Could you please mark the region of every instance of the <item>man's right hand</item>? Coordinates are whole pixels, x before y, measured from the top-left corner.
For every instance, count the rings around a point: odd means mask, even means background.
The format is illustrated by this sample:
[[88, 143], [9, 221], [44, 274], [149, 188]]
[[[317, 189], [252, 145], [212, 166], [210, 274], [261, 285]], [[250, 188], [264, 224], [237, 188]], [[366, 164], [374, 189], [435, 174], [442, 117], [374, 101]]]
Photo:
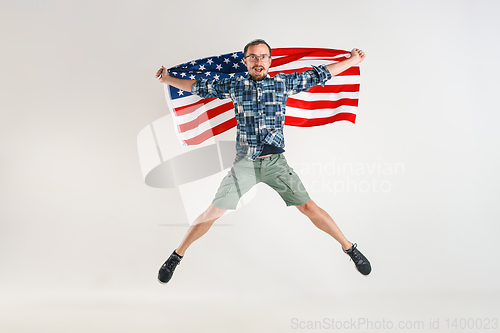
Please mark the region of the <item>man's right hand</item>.
[[170, 76], [167, 69], [163, 66], [157, 71], [156, 76], [156, 78], [159, 82], [170, 85], [182, 90], [189, 92], [191, 92], [191, 89], [196, 80], [186, 79], [181, 79]]
[[160, 82], [163, 83], [167, 83], [166, 81], [168, 74], [168, 72], [164, 66], [163, 66], [157, 71], [156, 75], [156, 79]]

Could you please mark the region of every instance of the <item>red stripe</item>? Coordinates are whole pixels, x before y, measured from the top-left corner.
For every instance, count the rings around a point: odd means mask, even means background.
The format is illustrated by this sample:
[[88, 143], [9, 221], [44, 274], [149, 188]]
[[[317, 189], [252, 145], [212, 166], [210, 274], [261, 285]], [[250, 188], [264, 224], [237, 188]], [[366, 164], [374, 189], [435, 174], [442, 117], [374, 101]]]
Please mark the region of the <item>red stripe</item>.
[[[306, 55], [296, 59], [295, 58], [293, 59], [305, 62], [304, 61], [322, 60], [328, 62], [339, 62], [341, 61], [350, 58], [347, 56], [339, 56], [335, 57], [321, 56], [311, 56], [306, 54]], [[271, 67], [277, 67], [276, 62], [280, 63], [279, 62], [283, 59], [287, 59], [286, 55], [285, 57], [274, 57], [272, 58], [273, 64], [272, 62]], [[285, 64], [295, 62], [293, 61], [287, 61], [283, 63], [284, 66]]]
[[[278, 66], [290, 63], [300, 59], [304, 57], [329, 57], [329, 58], [349, 53], [348, 51], [316, 48], [278, 48], [272, 49], [271, 56], [282, 56], [279, 58], [273, 59], [272, 64], [274, 66]], [[344, 59], [347, 57], [340, 57], [334, 61], [339, 61]]]
[[340, 85], [327, 85], [323, 87], [321, 85], [315, 86], [306, 91], [312, 93], [330, 93], [351, 92], [359, 92], [359, 88], [361, 86], [358, 84], [344, 84]]
[[[295, 72], [301, 73], [307, 70], [311, 70], [313, 68], [311, 67], [305, 67], [301, 68], [287, 70], [277, 71], [270, 71], [268, 75], [273, 76], [278, 73], [286, 73], [284, 74], [297, 73]], [[343, 72], [336, 75], [337, 76], [347, 76], [360, 75], [360, 72], [359, 67], [355, 66], [357, 67], [351, 67]]]
[[236, 118], [233, 118], [229, 120], [212, 128], [213, 129], [209, 129], [193, 138], [185, 140], [183, 141], [188, 145], [194, 145], [202, 143], [208, 139], [214, 136], [222, 133], [236, 126]]
[[278, 58], [272, 58], [271, 67], [275, 67], [289, 64], [299, 60], [301, 60], [305, 57], [314, 57], [315, 60], [322, 60], [328, 63], [337, 62], [347, 59], [348, 58], [344, 56], [333, 59], [332, 57], [325, 57], [307, 54], [299, 54], [295, 55], [291, 55]]
[[332, 49], [316, 48], [306, 48], [299, 47], [295, 48], [272, 48], [271, 56], [285, 56], [293, 54], [302, 54], [302, 56], [317, 56], [330, 57], [350, 53], [349, 51]]
[[353, 106], [358, 107], [358, 99], [350, 99], [346, 98], [335, 101], [326, 100], [314, 101], [305, 101], [297, 99], [292, 98], [288, 98], [287, 103], [287, 107], [292, 107], [306, 110], [329, 109], [333, 109], [337, 108], [341, 106]]
[[330, 117], [322, 118], [309, 119], [297, 117], [287, 116], [285, 118], [285, 125], [304, 127], [310, 127], [324, 125], [338, 121], [344, 120], [349, 122], [355, 123], [356, 115], [352, 113], [340, 113]]
[[201, 114], [195, 119], [191, 121], [179, 125], [179, 131], [182, 133], [193, 129], [197, 127], [202, 123], [219, 115], [230, 110], [234, 109], [234, 106], [232, 102], [228, 102], [214, 108], [209, 109]]
[[208, 103], [211, 101], [215, 100], [217, 98], [207, 98], [200, 100], [197, 102], [183, 106], [177, 107], [174, 108], [174, 112], [176, 116], [180, 116], [184, 115], [189, 114], [196, 110], [203, 105]]

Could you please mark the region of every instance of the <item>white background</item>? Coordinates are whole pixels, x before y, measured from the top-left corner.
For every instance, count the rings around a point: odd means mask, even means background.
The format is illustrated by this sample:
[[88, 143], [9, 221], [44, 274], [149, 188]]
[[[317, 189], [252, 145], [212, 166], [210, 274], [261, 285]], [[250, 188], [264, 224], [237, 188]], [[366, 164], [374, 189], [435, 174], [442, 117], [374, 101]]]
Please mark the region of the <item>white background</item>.
[[[0, 190], [0, 332], [275, 332], [313, 331], [294, 327], [329, 318], [342, 321], [361, 318], [373, 321], [373, 328], [358, 331], [380, 331], [382, 320], [405, 324], [410, 332], [422, 320], [424, 331], [431, 331], [431, 320], [439, 320], [439, 331], [451, 331], [453, 318], [473, 318], [478, 323], [499, 316], [499, 278], [498, 253], [500, 179], [498, 83], [500, 47], [498, 41], [500, 3], [496, 1], [284, 1], [122, 1], [2, 0], [0, 4], [1, 49]], [[341, 122], [317, 128], [286, 128], [286, 156], [306, 184], [384, 182], [385, 192], [374, 187], [336, 191], [317, 185], [309, 191], [314, 200], [330, 213], [350, 240], [357, 243], [373, 264], [371, 276], [361, 276], [335, 241], [319, 230], [293, 207], [287, 208], [274, 191], [260, 186], [258, 197], [242, 209], [219, 220], [223, 224], [192, 245], [168, 286], [156, 281], [158, 269], [188, 229], [165, 224], [187, 224], [178, 190], [147, 187], [141, 175], [136, 141], [139, 130], [168, 113], [161, 86], [153, 77], [160, 65], [168, 67], [196, 58], [236, 51], [253, 38], [264, 38], [274, 47], [324, 47], [348, 50], [358, 46], [368, 54], [361, 66], [360, 102], [356, 124]], [[340, 165], [358, 165], [361, 173], [331, 175], [319, 167], [335, 160]], [[371, 171], [377, 165], [394, 168], [390, 172]], [[211, 199], [215, 189], [203, 189]]]

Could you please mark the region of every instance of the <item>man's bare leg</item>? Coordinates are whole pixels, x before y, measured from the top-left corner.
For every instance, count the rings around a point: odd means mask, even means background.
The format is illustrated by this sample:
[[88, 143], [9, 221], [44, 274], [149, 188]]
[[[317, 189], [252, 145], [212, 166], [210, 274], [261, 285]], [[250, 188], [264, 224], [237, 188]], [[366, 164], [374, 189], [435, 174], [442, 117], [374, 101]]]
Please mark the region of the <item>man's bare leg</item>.
[[315, 226], [332, 236], [335, 239], [341, 244], [344, 250], [348, 250], [353, 244], [347, 240], [339, 228], [327, 212], [322, 209], [314, 203], [312, 199], [305, 204], [296, 207], [312, 221]]
[[328, 213], [319, 207], [311, 200], [304, 205], [296, 206], [301, 212], [308, 216], [315, 226], [329, 234], [341, 244], [346, 254], [350, 256], [354, 263], [357, 270], [365, 276], [370, 274], [371, 270], [371, 265], [367, 258], [357, 249], [357, 246], [348, 241]]
[[158, 279], [160, 283], [168, 283], [174, 273], [175, 269], [182, 259], [187, 248], [196, 240], [202, 236], [208, 231], [215, 221], [223, 215], [227, 210], [221, 209], [211, 204], [193, 223], [188, 230], [180, 245], [170, 256], [160, 269], [158, 275]]
[[188, 247], [196, 240], [205, 234], [210, 228], [216, 220], [222, 216], [227, 210], [219, 208], [210, 203], [210, 206], [201, 214], [198, 217], [193, 223], [188, 230], [181, 243], [175, 252], [181, 256], [183, 256]]

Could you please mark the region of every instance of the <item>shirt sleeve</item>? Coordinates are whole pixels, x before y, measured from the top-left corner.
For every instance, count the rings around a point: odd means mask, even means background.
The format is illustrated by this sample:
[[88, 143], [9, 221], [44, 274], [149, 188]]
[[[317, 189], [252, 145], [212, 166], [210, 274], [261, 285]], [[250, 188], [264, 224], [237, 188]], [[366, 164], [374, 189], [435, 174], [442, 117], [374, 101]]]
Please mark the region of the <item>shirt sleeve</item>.
[[332, 76], [326, 65], [315, 66], [313, 65], [313, 69], [305, 71], [302, 73], [294, 73], [286, 75], [286, 84], [287, 94], [290, 95], [296, 94], [300, 92], [308, 90], [312, 87], [320, 84], [324, 86], [326, 82], [332, 78]]
[[191, 89], [191, 93], [199, 96], [203, 98], [215, 97], [221, 99], [225, 99], [230, 98], [230, 94], [231, 84], [232, 80], [227, 78], [228, 79], [216, 80], [202, 79], [198, 79], [193, 85]]

